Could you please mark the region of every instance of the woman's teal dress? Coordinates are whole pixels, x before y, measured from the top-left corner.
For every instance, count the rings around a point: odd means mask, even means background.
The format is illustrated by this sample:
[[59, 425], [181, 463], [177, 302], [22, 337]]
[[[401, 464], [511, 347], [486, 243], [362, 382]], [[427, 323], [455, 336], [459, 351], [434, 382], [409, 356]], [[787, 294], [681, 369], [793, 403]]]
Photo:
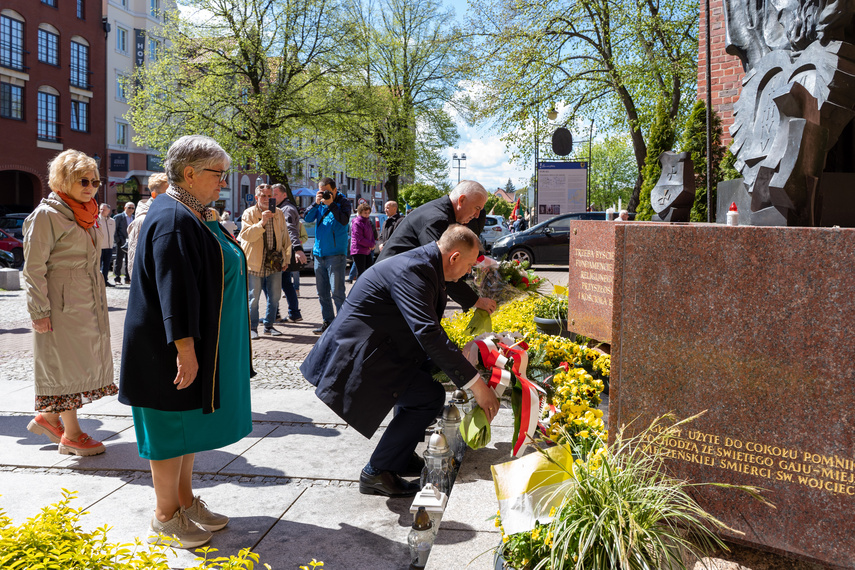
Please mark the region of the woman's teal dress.
[[224, 289], [219, 341], [219, 375], [220, 407], [211, 414], [203, 414], [201, 409], [177, 412], [156, 410], [149, 408], [132, 407], [136, 436], [140, 457], [152, 460], [162, 460], [198, 452], [220, 448], [235, 443], [252, 431], [249, 376], [250, 345], [247, 292], [244, 259], [239, 247], [230, 239], [224, 236], [217, 222], [205, 222], [218, 239], [223, 253], [224, 271]]

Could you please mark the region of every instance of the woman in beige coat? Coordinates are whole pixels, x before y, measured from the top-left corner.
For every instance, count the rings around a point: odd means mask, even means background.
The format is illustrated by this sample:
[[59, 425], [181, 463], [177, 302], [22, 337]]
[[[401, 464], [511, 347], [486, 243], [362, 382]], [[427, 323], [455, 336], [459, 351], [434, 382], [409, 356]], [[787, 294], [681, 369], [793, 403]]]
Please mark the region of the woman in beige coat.
[[114, 384], [107, 302], [103, 277], [99, 270], [100, 251], [96, 231], [98, 205], [94, 197], [100, 184], [96, 162], [83, 153], [69, 149], [56, 156], [49, 165], [49, 185], [53, 191], [26, 220], [23, 227], [25, 260], [23, 273], [29, 311], [34, 329], [35, 408], [38, 413], [27, 427], [31, 432], [44, 435], [59, 445], [59, 453], [86, 456], [104, 453], [104, 446], [82, 431], [77, 419], [77, 409], [86, 403], [118, 392]]

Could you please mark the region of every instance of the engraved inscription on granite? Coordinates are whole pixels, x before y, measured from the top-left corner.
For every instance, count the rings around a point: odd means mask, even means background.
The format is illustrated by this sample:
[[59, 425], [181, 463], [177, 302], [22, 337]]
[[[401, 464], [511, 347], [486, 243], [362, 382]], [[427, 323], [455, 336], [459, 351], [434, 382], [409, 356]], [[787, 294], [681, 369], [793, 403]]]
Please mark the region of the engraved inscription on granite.
[[765, 479], [815, 489], [829, 495], [855, 496], [855, 459], [835, 455], [827, 455], [786, 445], [742, 439], [735, 435], [725, 435], [721, 433], [710, 433], [690, 428], [676, 429], [676, 437], [666, 439], [663, 444], [665, 456], [671, 460], [731, 471], [758, 478], [753, 484], [759, 487], [766, 487]]
[[737, 532], [720, 531], [730, 540], [792, 555], [835, 568], [855, 570], [855, 534], [851, 516], [855, 509], [855, 385], [855, 282], [845, 277], [855, 274], [855, 230], [849, 229], [629, 223], [615, 224], [614, 327], [611, 356], [609, 423], [613, 430], [622, 425], [645, 426], [655, 417], [671, 412], [680, 419], [706, 412], [684, 426], [680, 435], [665, 442], [668, 469], [675, 475], [693, 481], [759, 486], [774, 509], [730, 488], [698, 487], [694, 492], [699, 503]]
[[614, 245], [614, 226], [623, 222], [597, 221], [571, 221], [570, 232], [569, 267], [568, 292], [569, 296], [568, 321], [568, 329], [581, 335], [607, 343], [611, 343], [614, 267], [615, 258]]

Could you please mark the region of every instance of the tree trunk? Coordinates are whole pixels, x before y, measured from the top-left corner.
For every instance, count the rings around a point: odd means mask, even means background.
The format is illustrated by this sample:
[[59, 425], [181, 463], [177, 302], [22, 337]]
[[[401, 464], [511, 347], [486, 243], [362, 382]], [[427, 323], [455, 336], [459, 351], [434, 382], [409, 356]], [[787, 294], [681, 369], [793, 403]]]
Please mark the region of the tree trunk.
[[270, 163], [266, 161], [259, 161], [259, 166], [263, 173], [267, 174], [271, 183], [271, 184], [280, 183], [284, 185], [288, 199], [293, 204], [297, 204], [297, 202], [294, 198], [287, 173], [275, 162]]
[[389, 173], [387, 180], [384, 184], [387, 194], [387, 200], [397, 202], [398, 198], [399, 182], [399, 174]]
[[640, 193], [643, 182], [643, 175], [639, 172], [627, 209], [630, 212], [635, 212], [639, 204], [640, 200]]

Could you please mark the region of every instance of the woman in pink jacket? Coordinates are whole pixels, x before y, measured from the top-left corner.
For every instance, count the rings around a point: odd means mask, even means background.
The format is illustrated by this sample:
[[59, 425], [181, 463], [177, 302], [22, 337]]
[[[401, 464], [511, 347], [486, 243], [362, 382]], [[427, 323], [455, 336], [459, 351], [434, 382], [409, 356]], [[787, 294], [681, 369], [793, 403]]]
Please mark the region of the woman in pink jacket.
[[369, 215], [370, 215], [370, 206], [366, 204], [360, 204], [357, 209], [357, 215], [352, 222], [351, 227], [351, 238], [350, 253], [358, 270], [357, 278], [370, 266], [371, 262], [370, 254], [376, 242], [376, 238]]

